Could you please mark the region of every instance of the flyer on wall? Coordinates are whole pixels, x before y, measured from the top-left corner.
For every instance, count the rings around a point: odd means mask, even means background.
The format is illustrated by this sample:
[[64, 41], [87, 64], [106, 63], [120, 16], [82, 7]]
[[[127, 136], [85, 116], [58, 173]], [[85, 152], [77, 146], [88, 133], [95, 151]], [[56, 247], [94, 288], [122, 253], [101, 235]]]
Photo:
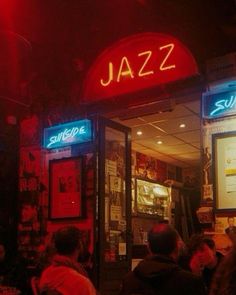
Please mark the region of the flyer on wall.
[[213, 135], [214, 158], [213, 159], [214, 166], [215, 192], [215, 202], [217, 210], [234, 210], [236, 207], [236, 132], [230, 132], [228, 133], [221, 133]]
[[231, 192], [231, 194], [236, 192], [236, 143], [230, 143], [225, 146], [225, 168], [226, 186], [226, 192], [230, 194]]

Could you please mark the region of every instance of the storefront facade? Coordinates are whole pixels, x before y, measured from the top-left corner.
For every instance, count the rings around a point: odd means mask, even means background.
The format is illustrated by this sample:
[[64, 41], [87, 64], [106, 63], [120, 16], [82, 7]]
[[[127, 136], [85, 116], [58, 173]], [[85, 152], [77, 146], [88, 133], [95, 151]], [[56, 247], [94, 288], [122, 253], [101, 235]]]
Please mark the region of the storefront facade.
[[[55, 230], [63, 225], [74, 224], [81, 229], [93, 259], [92, 275], [96, 286], [103, 295], [117, 294], [122, 277], [131, 268], [132, 252], [132, 245], [136, 239], [135, 243], [145, 246], [147, 229], [153, 221], [164, 220], [178, 226], [179, 222], [174, 216], [184, 203], [184, 195], [179, 193], [183, 187], [177, 185], [182, 182], [176, 167], [176, 176], [173, 183], [165, 184], [165, 177], [159, 181], [151, 181], [131, 172], [134, 165], [131, 161], [131, 129], [103, 117], [112, 118], [115, 114], [129, 112], [133, 107], [151, 103], [166, 102], [175, 93], [177, 104], [182, 102], [187, 93], [194, 93], [203, 87], [197, 65], [192, 55], [182, 43], [169, 35], [154, 33], [143, 33], [119, 41], [99, 56], [90, 69], [85, 80], [81, 108], [77, 119], [59, 118], [51, 127], [46, 115], [39, 117], [35, 115], [22, 121], [20, 141], [20, 193], [19, 197], [20, 217], [18, 228], [19, 250], [28, 258], [33, 260], [39, 246], [47, 241]], [[156, 201], [154, 206], [149, 206], [145, 193], [137, 195], [137, 191], [148, 188], [152, 190], [153, 197]], [[158, 162], [160, 170], [162, 166], [163, 175], [168, 172], [165, 163]], [[138, 170], [145, 168], [140, 161]], [[135, 159], [141, 159], [143, 155], [136, 155]], [[181, 231], [187, 235], [187, 227]], [[157, 168], [155, 158], [153, 169]], [[132, 230], [135, 226], [137, 230], [135, 234]], [[132, 198], [132, 181], [134, 198]], [[170, 189], [176, 193], [171, 195]], [[170, 207], [175, 202], [175, 208]], [[136, 242], [140, 237], [141, 242]]]

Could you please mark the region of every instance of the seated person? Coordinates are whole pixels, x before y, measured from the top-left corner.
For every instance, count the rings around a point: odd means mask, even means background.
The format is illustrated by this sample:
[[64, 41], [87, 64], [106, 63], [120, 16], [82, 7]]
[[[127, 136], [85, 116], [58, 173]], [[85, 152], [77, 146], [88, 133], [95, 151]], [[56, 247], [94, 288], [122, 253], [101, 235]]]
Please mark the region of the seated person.
[[223, 257], [223, 255], [216, 251], [215, 244], [212, 239], [200, 234], [196, 234], [191, 237], [189, 242], [187, 246], [188, 250], [188, 254], [185, 258], [180, 261], [180, 265], [184, 268], [189, 270], [194, 274], [202, 276], [204, 282], [206, 286], [209, 290], [213, 276], [217, 268]]
[[88, 278], [86, 272], [83, 268], [82, 265], [77, 262], [79, 254], [81, 250], [81, 239], [80, 241], [81, 234], [78, 228], [74, 226], [68, 226], [60, 229], [56, 232], [54, 238], [54, 242], [57, 254], [53, 256], [51, 265], [43, 271], [40, 281], [39, 287], [42, 294], [44, 292], [55, 291], [59, 292], [64, 295], [78, 294], [83, 295], [96, 295], [96, 292], [92, 284]]
[[30, 288], [28, 282], [27, 273], [26, 262], [15, 255], [10, 257], [9, 251], [7, 251], [7, 247], [6, 247], [5, 243], [0, 241], [0, 281], [1, 285], [14, 287], [18, 289], [23, 293], [21, 294], [28, 294]]

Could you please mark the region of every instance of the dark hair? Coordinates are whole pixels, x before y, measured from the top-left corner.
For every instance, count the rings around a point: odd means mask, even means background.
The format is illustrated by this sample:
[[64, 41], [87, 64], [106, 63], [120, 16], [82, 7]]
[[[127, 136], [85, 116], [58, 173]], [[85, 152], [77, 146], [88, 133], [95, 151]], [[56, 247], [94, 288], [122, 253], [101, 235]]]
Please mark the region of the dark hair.
[[148, 236], [149, 247], [152, 253], [155, 254], [159, 254], [168, 255], [170, 254], [176, 249], [177, 245], [178, 238], [179, 236], [176, 230], [168, 224], [160, 223], [161, 224], [154, 225], [152, 229], [149, 231]]
[[66, 227], [61, 228], [55, 233], [54, 238], [54, 242], [56, 250], [57, 250], [58, 254], [67, 255], [72, 254], [75, 250], [79, 248], [81, 243], [80, 242], [80, 238], [81, 234], [79, 229], [77, 227], [73, 226], [68, 226]]
[[215, 243], [213, 239], [208, 237], [204, 237], [203, 240], [203, 241], [210, 249], [214, 250], [215, 248]]
[[235, 281], [236, 273], [236, 249], [234, 248], [230, 254], [223, 259], [223, 260], [217, 269], [217, 270], [213, 278], [212, 285], [211, 283], [210, 295], [235, 295], [236, 293], [236, 279]]
[[197, 251], [202, 249], [204, 245], [206, 245], [211, 249], [213, 250], [215, 248], [215, 244], [214, 240], [210, 238], [205, 236], [202, 234], [196, 234], [192, 235], [187, 245], [188, 249], [190, 255], [192, 255]]

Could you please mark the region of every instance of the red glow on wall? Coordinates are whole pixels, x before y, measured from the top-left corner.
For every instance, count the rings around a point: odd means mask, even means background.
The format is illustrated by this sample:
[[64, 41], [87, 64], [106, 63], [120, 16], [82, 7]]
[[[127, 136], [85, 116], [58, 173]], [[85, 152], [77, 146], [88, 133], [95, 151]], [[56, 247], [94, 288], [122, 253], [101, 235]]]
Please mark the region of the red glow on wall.
[[190, 51], [178, 40], [168, 35], [156, 33], [145, 33], [136, 35], [120, 40], [101, 54], [97, 59], [91, 68], [84, 83], [83, 100], [86, 102], [94, 102], [112, 97], [118, 96], [157, 86], [184, 79], [198, 74], [198, 67]]

